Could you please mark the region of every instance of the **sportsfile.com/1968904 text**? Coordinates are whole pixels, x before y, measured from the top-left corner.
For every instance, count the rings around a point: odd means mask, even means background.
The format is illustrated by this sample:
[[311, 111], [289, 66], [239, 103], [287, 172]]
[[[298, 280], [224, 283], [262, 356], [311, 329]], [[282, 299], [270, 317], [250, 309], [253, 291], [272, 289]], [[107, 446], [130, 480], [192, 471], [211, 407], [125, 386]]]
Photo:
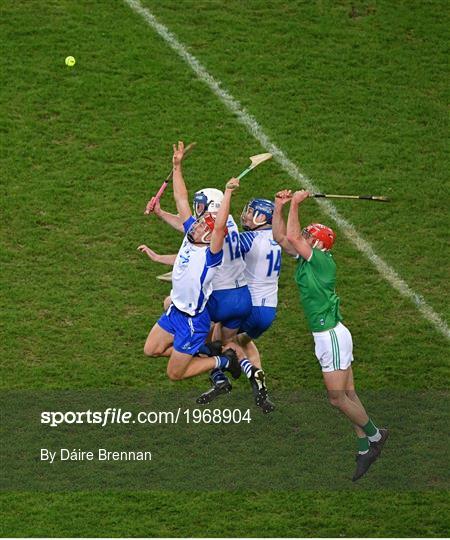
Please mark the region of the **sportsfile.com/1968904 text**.
[[194, 424], [235, 424], [251, 422], [251, 409], [242, 410], [238, 408], [232, 409], [213, 409], [205, 408], [187, 409], [178, 408], [173, 411], [141, 411], [137, 413], [113, 407], [100, 411], [93, 411], [89, 409], [85, 411], [41, 411], [40, 422], [54, 428], [60, 425], [83, 424], [93, 424], [102, 427], [111, 424], [175, 424], [179, 423]]

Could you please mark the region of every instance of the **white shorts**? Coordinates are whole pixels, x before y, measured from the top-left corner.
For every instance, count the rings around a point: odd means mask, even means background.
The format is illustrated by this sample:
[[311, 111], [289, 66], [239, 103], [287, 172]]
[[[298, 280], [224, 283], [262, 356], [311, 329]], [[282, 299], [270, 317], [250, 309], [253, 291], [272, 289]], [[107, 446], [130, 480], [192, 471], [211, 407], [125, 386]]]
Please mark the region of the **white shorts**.
[[346, 326], [339, 322], [335, 328], [321, 332], [313, 332], [315, 344], [315, 354], [321, 366], [323, 372], [330, 372], [338, 370], [345, 370], [350, 367], [353, 360], [353, 345], [351, 333]]

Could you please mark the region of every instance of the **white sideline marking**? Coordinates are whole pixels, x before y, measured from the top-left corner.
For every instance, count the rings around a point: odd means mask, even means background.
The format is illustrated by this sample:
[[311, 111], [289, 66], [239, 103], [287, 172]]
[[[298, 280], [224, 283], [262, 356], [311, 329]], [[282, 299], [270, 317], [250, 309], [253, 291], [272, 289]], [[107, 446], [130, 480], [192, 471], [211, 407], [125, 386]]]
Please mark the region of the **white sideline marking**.
[[[296, 165], [271, 141], [257, 121], [228, 91], [223, 88], [221, 83], [211, 76], [202, 64], [196, 59], [167, 27], [160, 23], [148, 9], [143, 7], [139, 0], [124, 0], [134, 12], [140, 15], [189, 66], [203, 82], [207, 84], [214, 93], [238, 119], [259, 142], [266, 151], [272, 153], [274, 157], [288, 174], [295, 179], [310, 192], [322, 192], [314, 183], [301, 173]], [[371, 245], [359, 234], [351, 223], [343, 217], [329, 200], [315, 199], [324, 213], [334, 220], [346, 236], [372, 263], [386, 281], [403, 296], [410, 299], [425, 318], [435, 326], [446, 338], [450, 340], [450, 330], [446, 323], [421, 296], [414, 292], [392, 267], [376, 254]]]

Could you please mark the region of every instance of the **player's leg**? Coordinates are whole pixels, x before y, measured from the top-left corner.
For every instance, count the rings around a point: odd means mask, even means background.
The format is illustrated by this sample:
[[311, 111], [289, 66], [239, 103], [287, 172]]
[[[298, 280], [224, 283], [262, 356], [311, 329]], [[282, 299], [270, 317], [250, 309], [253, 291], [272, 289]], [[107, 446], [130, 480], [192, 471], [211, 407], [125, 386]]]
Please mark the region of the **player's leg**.
[[[358, 440], [358, 454], [364, 454], [369, 451], [369, 447], [370, 443], [368, 438], [363, 429], [358, 425], [354, 423], [354, 427]], [[353, 372], [350, 366], [347, 380], [346, 393], [349, 399], [353, 401], [363, 407], [363, 406], [355, 390], [354, 383]]]
[[[355, 430], [357, 434], [358, 438], [365, 436], [371, 446], [376, 446], [380, 452], [385, 442], [389, 432], [384, 428], [378, 428], [369, 417], [369, 423], [362, 427], [355, 425]], [[346, 393], [351, 400], [357, 403], [363, 408], [365, 408], [355, 390], [354, 379], [352, 368], [350, 366], [349, 371], [349, 375]]]
[[251, 361], [247, 357], [242, 347], [233, 342], [228, 345], [234, 349], [239, 360], [242, 372], [246, 375], [252, 387], [256, 405], [261, 408], [263, 413], [266, 414], [274, 411], [275, 407], [268, 397], [265, 374], [263, 370], [253, 365]]
[[[268, 396], [265, 374], [261, 368], [260, 355], [253, 341], [269, 328], [276, 316], [276, 309], [267, 307], [252, 307], [252, 311], [246, 321], [242, 324], [241, 333], [237, 335], [233, 342], [229, 342], [226, 346], [234, 349], [240, 361], [242, 370], [250, 382], [254, 396], [256, 405], [260, 407], [265, 414], [271, 412], [276, 409]], [[210, 376], [213, 386], [206, 392], [201, 395], [197, 400], [198, 403], [205, 404], [210, 402], [217, 397], [225, 393], [229, 393], [232, 389], [231, 384], [223, 372], [217, 369], [212, 372]]]
[[240, 346], [243, 350], [246, 356], [252, 364], [256, 367], [260, 369], [262, 368], [260, 354], [252, 338], [244, 332], [237, 335], [236, 337], [236, 341]]
[[[356, 457], [356, 468], [352, 480], [356, 481], [362, 477], [376, 460], [380, 456], [381, 450], [388, 436], [388, 430], [384, 429], [378, 429], [370, 418], [367, 423], [363, 426], [354, 423], [355, 430], [358, 438], [358, 449]], [[352, 368], [349, 366], [348, 371], [347, 387], [346, 391], [347, 397], [365, 411], [365, 409], [356, 392], [354, 386], [354, 382]]]
[[167, 365], [167, 375], [172, 381], [180, 380], [192, 377], [208, 371], [216, 366], [216, 360], [212, 357], [193, 357], [192, 355], [183, 353], [173, 350]]
[[[238, 342], [242, 347], [246, 355], [252, 364], [258, 368], [260, 373], [249, 379], [251, 384], [256, 404], [262, 408], [265, 413], [273, 411], [275, 407], [268, 396], [266, 384], [265, 375], [261, 368], [261, 361], [259, 352], [254, 342], [258, 338], [270, 328], [276, 317], [276, 308], [264, 306], [253, 306], [250, 315], [243, 324], [238, 335]], [[258, 378], [262, 373], [263, 379], [264, 389], [262, 390], [259, 383]]]
[[[251, 363], [247, 357], [243, 349], [236, 342], [232, 341], [225, 344], [224, 349], [228, 348], [234, 350], [238, 359], [241, 370], [248, 379], [254, 391], [255, 401], [256, 405], [262, 409], [263, 413], [267, 414], [275, 410], [275, 407], [268, 397], [267, 387], [263, 370], [258, 368]], [[196, 403], [204, 404], [208, 403], [223, 393], [228, 393], [231, 389], [230, 387], [227, 392], [223, 391], [218, 391], [229, 381], [220, 369], [216, 369], [211, 374], [211, 379], [213, 383], [213, 387], [198, 398]]]
[[222, 341], [223, 343], [222, 334], [222, 324], [219, 322], [215, 322], [213, 326], [211, 335], [210, 337], [211, 341]]
[[256, 346], [255, 341], [271, 327], [276, 317], [277, 312], [275, 307], [259, 306], [252, 306], [252, 310], [249, 316], [241, 326], [237, 338], [237, 342], [243, 349], [249, 359], [256, 367], [261, 368], [262, 366], [260, 354]]
[[369, 421], [368, 415], [360, 403], [353, 401], [348, 397], [346, 392], [349, 375], [349, 368], [345, 370], [338, 370], [326, 372], [323, 371], [323, 377], [325, 385], [327, 389], [328, 397], [330, 404], [338, 409], [349, 418], [352, 423], [361, 426], [366, 425]]
[[[380, 451], [385, 440], [385, 436], [380, 431], [368, 416], [363, 405], [359, 399], [355, 391], [354, 386], [353, 372], [351, 366], [353, 359], [353, 345], [351, 333], [345, 325], [340, 322], [332, 332], [334, 332], [335, 350], [340, 358], [339, 362], [344, 368], [348, 368], [347, 391], [346, 389], [347, 396], [351, 399], [365, 412], [368, 419], [366, 424], [358, 423], [372, 444], [377, 443]], [[386, 436], [388, 431], [384, 430]]]
[[227, 369], [231, 372], [234, 378], [240, 377], [240, 367], [234, 351], [226, 351], [216, 356], [195, 356], [205, 341], [210, 330], [210, 317], [206, 310], [201, 313], [191, 317], [172, 306], [167, 314], [161, 318], [160, 324], [166, 324], [165, 316], [169, 321], [174, 329], [174, 335], [173, 350], [167, 366], [167, 374], [171, 380], [179, 380], [195, 376], [215, 368]]
[[167, 330], [161, 327], [159, 323], [155, 323], [155, 324], [148, 335], [144, 347], [144, 355], [152, 357], [167, 357], [171, 355], [174, 338], [174, 335]]
[[228, 350], [219, 356], [211, 357], [200, 357], [178, 351], [174, 348], [170, 356], [167, 366], [167, 374], [170, 379], [174, 381], [193, 377], [215, 368], [219, 368], [223, 370], [229, 370], [232, 374], [234, 378], [238, 378], [240, 374], [240, 367], [235, 355]]
[[[247, 314], [251, 308], [251, 297], [247, 287], [242, 287], [237, 289], [215, 290], [211, 295], [207, 304], [207, 309], [212, 321], [215, 322], [213, 333], [210, 337], [211, 341], [204, 344], [198, 351], [202, 354], [217, 354], [216, 347], [221, 343], [230, 343], [236, 336], [243, 316]], [[212, 388], [202, 394], [196, 401], [202, 405], [208, 403], [220, 395], [231, 392], [232, 385], [224, 373], [219, 369], [214, 369], [209, 376], [212, 383]], [[223, 349], [228, 348], [225, 345]]]
[[[337, 327], [327, 332], [315, 334], [316, 354], [322, 367], [323, 378], [326, 386], [330, 403], [341, 410], [357, 428], [359, 448], [356, 460], [357, 466], [353, 479], [355, 481], [365, 474], [373, 462], [378, 458], [383, 444], [387, 437], [387, 430], [380, 431], [369, 418], [365, 409], [354, 390], [353, 374], [351, 364], [353, 360], [351, 335], [348, 329], [340, 323]], [[374, 443], [367, 448], [367, 440]]]

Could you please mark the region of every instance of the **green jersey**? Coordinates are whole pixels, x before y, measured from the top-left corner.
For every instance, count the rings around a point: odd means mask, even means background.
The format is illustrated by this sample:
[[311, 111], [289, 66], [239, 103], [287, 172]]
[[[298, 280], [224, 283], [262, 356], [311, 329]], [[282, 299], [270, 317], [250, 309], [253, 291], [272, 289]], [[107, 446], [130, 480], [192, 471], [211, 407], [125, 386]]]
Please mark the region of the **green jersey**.
[[321, 332], [335, 327], [342, 318], [339, 309], [340, 300], [335, 291], [336, 273], [336, 265], [330, 252], [317, 249], [313, 249], [312, 257], [308, 261], [299, 256], [295, 279], [300, 291], [301, 302], [310, 328], [312, 332]]

